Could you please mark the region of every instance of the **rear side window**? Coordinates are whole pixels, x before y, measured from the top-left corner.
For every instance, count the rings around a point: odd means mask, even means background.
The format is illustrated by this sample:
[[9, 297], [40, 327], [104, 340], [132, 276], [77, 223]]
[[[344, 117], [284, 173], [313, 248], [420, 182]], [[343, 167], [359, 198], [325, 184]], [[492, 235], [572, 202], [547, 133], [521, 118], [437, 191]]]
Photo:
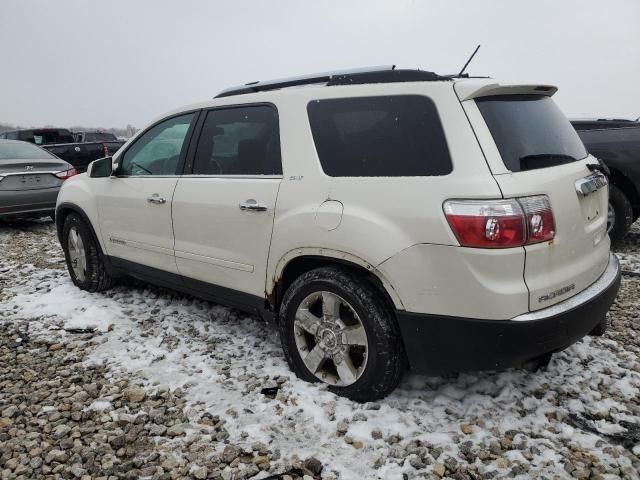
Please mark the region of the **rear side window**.
[[573, 127], [550, 97], [538, 95], [503, 95], [477, 98], [476, 103], [494, 139], [505, 165], [510, 171], [515, 172], [550, 167], [573, 162], [585, 158], [588, 153]]
[[399, 95], [321, 100], [310, 102], [307, 108], [316, 149], [324, 172], [332, 177], [375, 177], [430, 176], [446, 175], [452, 171], [452, 165], [443, 129], [435, 105], [430, 98], [418, 95]]
[[203, 175], [273, 175], [282, 173], [278, 121], [278, 116], [275, 107], [268, 105], [253, 105], [212, 110], [208, 111], [198, 143], [194, 162], [193, 173]]

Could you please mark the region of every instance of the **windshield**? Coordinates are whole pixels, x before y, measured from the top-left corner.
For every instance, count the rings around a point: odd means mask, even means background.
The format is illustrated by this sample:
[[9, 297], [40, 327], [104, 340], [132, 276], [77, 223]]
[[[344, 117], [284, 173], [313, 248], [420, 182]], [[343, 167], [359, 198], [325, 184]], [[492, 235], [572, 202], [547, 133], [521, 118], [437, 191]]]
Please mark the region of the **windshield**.
[[3, 143], [5, 142], [0, 142], [0, 160], [4, 160], [9, 159], [13, 160], [26, 159], [31, 160], [57, 158], [45, 150], [28, 143], [16, 142]]
[[550, 97], [539, 95], [503, 95], [477, 98], [476, 102], [497, 146], [505, 165], [510, 171], [515, 172], [549, 167], [569, 163], [585, 158], [588, 154], [576, 131]]
[[97, 132], [87, 132], [85, 135], [85, 142], [89, 142], [110, 141], [118, 141], [114, 134], [109, 133]]

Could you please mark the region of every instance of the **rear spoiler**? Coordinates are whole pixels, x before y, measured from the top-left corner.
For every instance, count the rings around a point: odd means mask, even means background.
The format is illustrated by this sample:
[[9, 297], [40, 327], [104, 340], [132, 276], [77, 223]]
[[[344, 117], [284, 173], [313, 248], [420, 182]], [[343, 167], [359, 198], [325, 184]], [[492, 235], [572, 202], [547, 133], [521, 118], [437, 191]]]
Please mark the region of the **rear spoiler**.
[[551, 96], [557, 92], [558, 88], [551, 85], [501, 85], [497, 83], [491, 83], [471, 81], [466, 80], [454, 83], [454, 88], [461, 102], [475, 98], [497, 95], [520, 95], [527, 94]]

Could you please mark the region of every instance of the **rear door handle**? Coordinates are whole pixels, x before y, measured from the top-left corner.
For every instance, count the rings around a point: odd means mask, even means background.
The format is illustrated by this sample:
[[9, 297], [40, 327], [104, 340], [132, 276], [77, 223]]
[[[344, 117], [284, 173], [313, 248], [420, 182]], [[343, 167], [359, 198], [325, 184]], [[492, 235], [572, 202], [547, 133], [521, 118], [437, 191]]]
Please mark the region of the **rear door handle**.
[[255, 211], [265, 211], [268, 209], [267, 205], [259, 202], [253, 199], [248, 200], [239, 204], [239, 208], [242, 210]]
[[164, 204], [166, 203], [166, 199], [164, 197], [160, 197], [159, 194], [156, 193], [149, 197], [147, 199], [148, 202], [154, 204]]

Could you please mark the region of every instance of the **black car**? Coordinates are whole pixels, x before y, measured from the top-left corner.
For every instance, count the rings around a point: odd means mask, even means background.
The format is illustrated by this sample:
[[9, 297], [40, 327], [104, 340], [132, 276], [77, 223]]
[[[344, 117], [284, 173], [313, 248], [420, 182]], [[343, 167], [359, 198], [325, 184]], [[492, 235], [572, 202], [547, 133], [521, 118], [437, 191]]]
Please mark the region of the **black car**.
[[41, 146], [58, 157], [63, 159], [72, 164], [79, 173], [85, 171], [89, 163], [99, 158], [113, 155], [125, 142], [117, 140], [114, 135], [104, 132], [79, 132], [75, 134], [65, 128], [42, 128], [38, 129], [26, 129], [4, 132], [0, 134], [0, 139], [23, 140]]
[[598, 119], [596, 120], [575, 120], [571, 122], [590, 153], [604, 162], [610, 171], [609, 233], [613, 243], [620, 241], [628, 231], [632, 223], [640, 217], [640, 121], [609, 119]]

